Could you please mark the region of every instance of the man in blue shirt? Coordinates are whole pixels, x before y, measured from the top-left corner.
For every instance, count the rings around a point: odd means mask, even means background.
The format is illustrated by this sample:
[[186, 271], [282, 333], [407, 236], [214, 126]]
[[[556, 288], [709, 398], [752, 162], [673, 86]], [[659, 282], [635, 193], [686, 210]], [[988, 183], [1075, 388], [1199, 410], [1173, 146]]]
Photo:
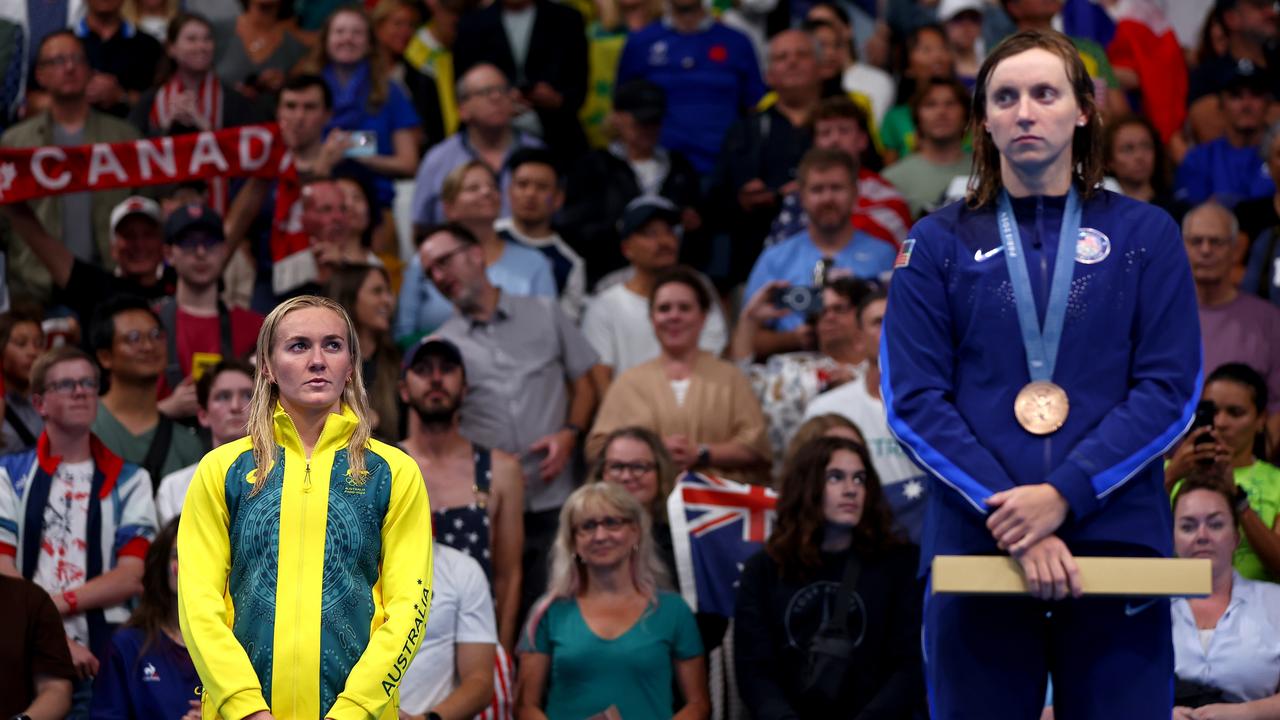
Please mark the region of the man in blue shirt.
[[752, 109], [765, 92], [754, 49], [745, 35], [720, 23], [709, 15], [700, 0], [669, 0], [669, 14], [628, 37], [619, 62], [616, 85], [620, 87], [632, 79], [643, 78], [658, 84], [666, 93], [667, 111], [663, 121], [661, 146], [685, 154], [701, 174], [706, 175], [712, 170], [726, 133], [732, 123]]
[[[848, 154], [838, 150], [814, 149], [805, 154], [799, 165], [798, 175], [801, 203], [808, 217], [807, 229], [765, 250], [757, 260], [749, 276], [744, 296], [751, 297], [769, 281], [781, 280], [793, 285], [821, 287], [829, 274], [847, 274], [866, 279], [875, 279], [891, 271], [895, 255], [892, 247], [855, 228], [852, 217], [857, 200], [857, 162]], [[758, 331], [754, 343], [756, 357], [765, 357], [774, 353], [811, 349], [813, 342], [813, 328], [805, 324], [805, 317], [793, 312], [776, 321], [771, 329]]]
[[442, 192], [445, 177], [455, 168], [471, 160], [483, 160], [499, 176], [502, 205], [500, 216], [510, 215], [510, 209], [506, 201], [509, 173], [505, 166], [511, 154], [523, 147], [540, 147], [544, 144], [537, 138], [518, 130], [514, 125], [516, 92], [503, 72], [491, 64], [482, 63], [474, 66], [461, 76], [456, 87], [460, 119], [465, 124], [455, 133], [430, 149], [423, 158], [416, 173], [411, 209], [414, 224], [424, 227], [445, 221]]
[[1224, 136], [1190, 149], [1176, 172], [1176, 198], [1192, 205], [1200, 204], [1212, 197], [1229, 209], [1242, 200], [1273, 195], [1275, 187], [1257, 145], [1267, 127], [1266, 120], [1268, 106], [1271, 99], [1270, 77], [1265, 71], [1248, 60], [1239, 60], [1230, 81], [1221, 89], [1220, 100], [1226, 127]]

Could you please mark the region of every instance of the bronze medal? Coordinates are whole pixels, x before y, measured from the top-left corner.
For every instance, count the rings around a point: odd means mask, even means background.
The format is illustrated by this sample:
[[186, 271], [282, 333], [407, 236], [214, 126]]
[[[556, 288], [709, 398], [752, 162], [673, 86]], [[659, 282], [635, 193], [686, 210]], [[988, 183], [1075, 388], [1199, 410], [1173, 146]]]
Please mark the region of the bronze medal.
[[1024, 386], [1016, 396], [1014, 406], [1015, 417], [1022, 428], [1033, 435], [1047, 435], [1056, 431], [1064, 424], [1069, 412], [1069, 403], [1067, 394], [1060, 386], [1048, 381], [1034, 381]]

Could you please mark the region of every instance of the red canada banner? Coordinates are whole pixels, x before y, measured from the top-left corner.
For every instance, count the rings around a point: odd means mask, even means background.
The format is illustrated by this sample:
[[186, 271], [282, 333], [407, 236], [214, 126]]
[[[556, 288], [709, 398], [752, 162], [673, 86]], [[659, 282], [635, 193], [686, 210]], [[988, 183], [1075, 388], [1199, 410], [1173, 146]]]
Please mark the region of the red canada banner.
[[138, 187], [220, 176], [240, 176], [277, 177], [291, 161], [275, 123], [116, 143], [100, 143], [73, 147], [47, 146], [28, 148], [0, 148], [0, 205], [44, 196], [82, 191]]

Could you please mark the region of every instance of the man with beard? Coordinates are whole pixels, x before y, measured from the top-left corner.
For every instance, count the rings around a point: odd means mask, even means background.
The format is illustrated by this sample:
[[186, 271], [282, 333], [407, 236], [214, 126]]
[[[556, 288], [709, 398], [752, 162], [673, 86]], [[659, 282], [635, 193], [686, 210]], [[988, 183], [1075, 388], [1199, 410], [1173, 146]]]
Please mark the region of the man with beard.
[[408, 433], [401, 447], [420, 465], [432, 504], [432, 525], [436, 540], [470, 555], [480, 564], [494, 589], [499, 641], [508, 651], [514, 647], [521, 586], [521, 557], [523, 546], [523, 488], [519, 461], [511, 454], [472, 443], [459, 432], [459, 411], [468, 386], [460, 349], [452, 342], [432, 335], [420, 341], [404, 358], [399, 388], [400, 398], [412, 411], [408, 416]]
[[[800, 164], [798, 173], [801, 203], [808, 218], [807, 229], [778, 244], [768, 248], [758, 258], [748, 280], [744, 297], [751, 298], [770, 281], [783, 281], [789, 285], [821, 288], [831, 276], [850, 275], [865, 279], [875, 279], [891, 271], [895, 254], [892, 247], [857, 229], [852, 218], [857, 198], [858, 162], [846, 152], [816, 148], [807, 152]], [[813, 348], [813, 333], [801, 313], [792, 312], [777, 318], [769, 329], [762, 329], [755, 335], [754, 352], [757, 358], [764, 358], [776, 352]]]

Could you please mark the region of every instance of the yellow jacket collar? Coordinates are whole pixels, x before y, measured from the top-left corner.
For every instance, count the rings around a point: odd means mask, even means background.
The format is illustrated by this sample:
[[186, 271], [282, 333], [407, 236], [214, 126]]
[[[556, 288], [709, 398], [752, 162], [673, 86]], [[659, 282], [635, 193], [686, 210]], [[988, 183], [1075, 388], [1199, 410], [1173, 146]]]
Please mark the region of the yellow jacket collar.
[[[358, 423], [358, 418], [348, 405], [343, 402], [340, 413], [330, 413], [327, 417], [320, 436], [311, 454], [336, 451], [346, 446]], [[274, 421], [275, 438], [286, 450], [305, 457], [307, 454], [302, 447], [300, 436], [291, 417], [277, 400], [273, 417]]]

